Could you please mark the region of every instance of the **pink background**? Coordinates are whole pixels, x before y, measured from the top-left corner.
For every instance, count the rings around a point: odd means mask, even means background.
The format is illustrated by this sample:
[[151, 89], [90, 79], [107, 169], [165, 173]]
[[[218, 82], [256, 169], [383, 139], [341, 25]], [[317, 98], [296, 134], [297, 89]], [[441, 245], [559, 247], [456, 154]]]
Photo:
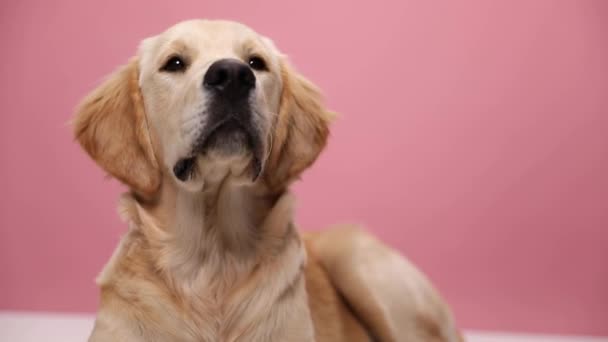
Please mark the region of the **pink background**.
[[193, 17], [226, 18], [242, 21], [274, 39], [300, 70], [323, 88], [331, 107], [343, 115], [334, 128], [329, 148], [295, 188], [299, 198], [298, 222], [304, 227], [316, 229], [339, 221], [365, 222], [378, 236], [407, 254], [437, 283], [464, 328], [608, 335], [608, 1], [402, 1], [344, 2], [341, 6], [328, 1], [189, 1], [32, 1], [4, 0], [0, 6], [0, 40], [2, 48], [0, 71], [0, 309], [94, 312], [98, 297], [93, 281], [125, 229], [115, 213], [116, 198], [123, 188], [114, 181], [108, 181], [72, 140], [67, 123], [77, 102], [106, 74], [131, 56], [140, 40], [180, 20]]

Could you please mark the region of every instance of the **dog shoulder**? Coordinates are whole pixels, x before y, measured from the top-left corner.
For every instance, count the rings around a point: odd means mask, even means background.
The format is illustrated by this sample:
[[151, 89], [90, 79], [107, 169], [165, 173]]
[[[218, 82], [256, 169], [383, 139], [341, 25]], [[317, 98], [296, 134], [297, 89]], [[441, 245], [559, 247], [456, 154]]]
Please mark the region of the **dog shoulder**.
[[369, 336], [363, 326], [352, 313], [332, 283], [326, 271], [319, 261], [318, 257], [312, 247], [312, 233], [307, 233], [302, 236], [307, 250], [307, 263], [305, 269], [306, 287], [310, 311], [315, 329], [315, 335], [316, 341], [369, 341]]
[[347, 225], [337, 226], [309, 237], [311, 248], [326, 271], [332, 283], [352, 308], [357, 316], [379, 341], [421, 341], [454, 342], [459, 341], [460, 337], [448, 308], [430, 282], [417, 268], [398, 253], [375, 238], [360, 227]]
[[[93, 330], [89, 338], [88, 342], [123, 341], [145, 341], [139, 332], [135, 320], [138, 314], [133, 305], [140, 300], [133, 301], [133, 296], [126, 295], [130, 290], [137, 287], [136, 273], [129, 264], [129, 256], [134, 248], [137, 248], [136, 236], [132, 232], [128, 232], [120, 241], [111, 258], [106, 264], [96, 280], [100, 290], [100, 307], [97, 314]], [[125, 277], [126, 273], [131, 275]]]

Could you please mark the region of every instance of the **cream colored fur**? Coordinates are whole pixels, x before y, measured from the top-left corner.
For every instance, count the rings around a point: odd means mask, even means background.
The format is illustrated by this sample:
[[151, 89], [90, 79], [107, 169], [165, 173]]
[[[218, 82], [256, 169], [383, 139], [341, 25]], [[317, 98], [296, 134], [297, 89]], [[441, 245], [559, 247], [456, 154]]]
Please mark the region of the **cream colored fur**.
[[[295, 71], [271, 42], [243, 25], [230, 22], [197, 20], [180, 23], [161, 34], [143, 41], [137, 56], [111, 76], [82, 102], [74, 121], [75, 135], [87, 153], [105, 170], [129, 186], [131, 192], [122, 196], [118, 210], [130, 228], [97, 280], [101, 290], [100, 308], [90, 341], [366, 341], [373, 338], [383, 341], [457, 341], [459, 337], [449, 310], [423, 275], [398, 254], [358, 229], [336, 229], [300, 237], [293, 223], [293, 199], [288, 190], [290, 184], [314, 161], [325, 145], [332, 114], [324, 108], [320, 95], [314, 86]], [[252, 157], [246, 150], [229, 156], [211, 153], [197, 156], [195, 174], [188, 181], [181, 181], [173, 175], [172, 168], [178, 160], [188, 154], [201, 129], [207, 124], [209, 93], [201, 88], [203, 75], [213, 62], [226, 57], [246, 61], [253, 54], [266, 60], [269, 70], [255, 71], [256, 87], [251, 101], [253, 123], [263, 136], [265, 154], [262, 176], [253, 183], [247, 176]], [[188, 68], [182, 73], [169, 74], [159, 71], [167, 59], [177, 54], [187, 60]]]

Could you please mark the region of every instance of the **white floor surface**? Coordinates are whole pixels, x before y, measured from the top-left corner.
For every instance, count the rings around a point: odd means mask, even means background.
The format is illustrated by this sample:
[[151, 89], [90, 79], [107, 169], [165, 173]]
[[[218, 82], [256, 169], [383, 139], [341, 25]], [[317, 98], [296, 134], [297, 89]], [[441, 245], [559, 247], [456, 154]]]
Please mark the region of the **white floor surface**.
[[[74, 315], [43, 313], [13, 312], [6, 312], [0, 311], [0, 341], [5, 342], [82, 342], [86, 340], [92, 328], [93, 322], [93, 317], [89, 315]], [[608, 337], [557, 336], [489, 332], [467, 331], [466, 336], [467, 342], [608, 342]]]

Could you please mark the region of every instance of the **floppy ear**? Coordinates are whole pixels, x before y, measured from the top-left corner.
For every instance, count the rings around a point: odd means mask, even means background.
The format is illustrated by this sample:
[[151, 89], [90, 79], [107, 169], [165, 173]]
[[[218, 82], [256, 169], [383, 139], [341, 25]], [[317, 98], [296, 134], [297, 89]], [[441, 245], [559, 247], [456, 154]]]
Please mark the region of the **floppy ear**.
[[133, 59], [127, 65], [122, 67], [113, 74], [83, 100], [78, 109], [74, 122], [74, 133], [77, 140], [88, 154], [107, 172], [127, 185], [137, 193], [148, 197], [156, 192], [160, 184], [160, 171], [154, 155], [151, 142], [138, 83], [138, 59]]
[[326, 144], [329, 132], [329, 124], [334, 115], [323, 106], [322, 97], [316, 86], [295, 71], [283, 60], [281, 66], [281, 75], [283, 83], [283, 91], [281, 96], [279, 113], [275, 123], [272, 140], [272, 150], [266, 165], [265, 178], [271, 188], [280, 190], [298, 177], [302, 171], [312, 164]]

